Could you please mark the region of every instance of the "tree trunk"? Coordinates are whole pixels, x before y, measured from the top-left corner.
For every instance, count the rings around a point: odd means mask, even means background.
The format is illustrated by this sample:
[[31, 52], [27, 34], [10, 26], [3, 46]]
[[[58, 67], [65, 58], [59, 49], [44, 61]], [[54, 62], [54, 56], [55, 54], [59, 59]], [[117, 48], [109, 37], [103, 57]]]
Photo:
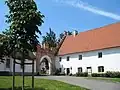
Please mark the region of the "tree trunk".
[[22, 86], [22, 90], [24, 90], [24, 62], [23, 60], [22, 67], [23, 65], [22, 72], [23, 81]]
[[32, 90], [34, 90], [34, 60], [32, 60]]
[[22, 61], [22, 73], [23, 81], [22, 86], [22, 90], [24, 90], [24, 63], [25, 59], [24, 55], [24, 51], [23, 49], [22, 58], [23, 56]]
[[12, 81], [13, 79], [12, 84], [12, 90], [14, 90], [15, 86], [15, 59], [13, 59], [13, 77]]

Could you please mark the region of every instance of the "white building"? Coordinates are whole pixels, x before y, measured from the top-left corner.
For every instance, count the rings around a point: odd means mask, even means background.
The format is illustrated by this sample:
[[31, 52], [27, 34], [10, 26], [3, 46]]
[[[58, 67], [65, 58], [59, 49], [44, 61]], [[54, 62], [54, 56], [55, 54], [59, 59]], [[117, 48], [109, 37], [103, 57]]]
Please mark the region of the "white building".
[[[83, 32], [81, 32], [78, 34], [73, 33], [73, 35], [68, 36], [64, 37], [63, 41], [58, 49], [58, 52], [56, 56], [54, 56], [54, 53], [44, 47], [44, 48], [39, 45], [38, 48], [36, 55], [36, 59], [37, 58], [34, 63], [35, 63], [34, 68], [36, 73], [39, 72], [43, 72], [45, 69], [46, 74], [52, 74], [58, 69], [62, 72], [60, 73], [70, 74], [74, 74], [78, 72], [87, 72], [91, 74], [92, 73], [103, 73], [107, 71], [120, 71], [120, 23], [117, 23], [109, 25], [106, 26], [91, 30]], [[11, 72], [12, 72], [13, 63], [12, 61], [14, 60], [9, 60], [8, 58], [7, 63], [1, 63], [0, 66], [0, 72], [6, 71]], [[32, 72], [32, 66], [30, 65], [26, 65], [25, 68], [25, 72]], [[16, 65], [16, 72], [22, 72], [21, 66], [17, 64]], [[30, 61], [25, 61], [28, 62], [32, 62]]]
[[[4, 72], [10, 72], [10, 75], [13, 71], [13, 59], [11, 58], [4, 58], [7, 59], [3, 62], [5, 63], [0, 63], [0, 74]], [[20, 64], [15, 64], [15, 72], [20, 74], [22, 72], [22, 68]], [[32, 65], [25, 65], [25, 68], [24, 66], [25, 70], [23, 70], [27, 73], [32, 73]], [[32, 63], [32, 60], [26, 60], [25, 63]], [[35, 73], [36, 71], [36, 67], [35, 65], [34, 68]], [[20, 60], [17, 60], [15, 61], [20, 63]], [[36, 61], [34, 61], [34, 63], [36, 66]]]
[[98, 73], [103, 73], [107, 71], [120, 71], [120, 23], [116, 23], [114, 24], [113, 24], [95, 29], [84, 32], [82, 32], [77, 35], [75, 35], [67, 36], [61, 46], [59, 50], [58, 55], [56, 58], [56, 68], [60, 69], [62, 71], [60, 72], [65, 72], [66, 74], [70, 74], [70, 73], [74, 74], [78, 72]]

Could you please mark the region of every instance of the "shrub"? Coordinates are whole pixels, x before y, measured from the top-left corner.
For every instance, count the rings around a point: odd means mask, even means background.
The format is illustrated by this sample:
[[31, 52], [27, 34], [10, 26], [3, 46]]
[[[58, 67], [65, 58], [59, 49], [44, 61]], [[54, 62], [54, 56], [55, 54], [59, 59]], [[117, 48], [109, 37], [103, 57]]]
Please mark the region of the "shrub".
[[108, 71], [105, 73], [92, 73], [92, 77], [105, 77], [116, 78], [120, 78], [120, 72], [116, 72]]
[[108, 70], [105, 74], [105, 77], [111, 77], [112, 75], [110, 74], [113, 74], [109, 71]]
[[106, 77], [106, 73], [102, 73], [97, 76], [101, 77]]
[[107, 71], [105, 74], [106, 77], [116, 78], [120, 78], [120, 72]]
[[59, 69], [56, 69], [55, 74], [56, 75], [60, 75], [60, 73], [61, 73]]
[[10, 76], [10, 72], [6, 71], [0, 71], [0, 76]]
[[69, 76], [73, 76], [71, 72], [69, 75]]
[[94, 77], [99, 77], [99, 74], [97, 73], [92, 73], [91, 76]]
[[88, 73], [86, 72], [81, 73], [83, 72], [79, 73], [76, 73], [76, 76], [79, 77], [79, 76], [82, 77], [87, 77], [88, 75]]

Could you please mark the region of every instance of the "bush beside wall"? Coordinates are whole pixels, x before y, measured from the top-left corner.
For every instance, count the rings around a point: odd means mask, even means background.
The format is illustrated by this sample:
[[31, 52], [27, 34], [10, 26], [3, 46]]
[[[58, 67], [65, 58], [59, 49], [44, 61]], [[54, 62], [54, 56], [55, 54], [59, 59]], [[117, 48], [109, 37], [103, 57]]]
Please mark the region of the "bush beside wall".
[[79, 77], [79, 76], [82, 77], [87, 77], [88, 75], [88, 73], [86, 72], [82, 72], [80, 73], [76, 73], [76, 76]]
[[4, 71], [0, 71], [0, 76], [10, 76], [11, 75], [10, 72]]
[[106, 78], [107, 77], [116, 78], [120, 78], [120, 72], [113, 72], [109, 71], [105, 73]]
[[105, 75], [107, 74], [104, 73], [100, 73], [102, 74], [98, 73], [92, 73], [91, 76], [94, 77], [107, 77]]
[[[92, 73], [91, 76], [94, 77], [103, 77], [116, 78], [120, 78], [120, 72], [108, 71], [105, 73]], [[87, 72], [83, 72], [81, 73], [77, 73], [74, 75], [72, 76], [83, 77], [88, 77], [88, 73]]]
[[92, 73], [92, 75], [90, 76], [95, 77], [105, 77], [116, 78], [120, 78], [120, 72], [107, 71], [106, 73]]

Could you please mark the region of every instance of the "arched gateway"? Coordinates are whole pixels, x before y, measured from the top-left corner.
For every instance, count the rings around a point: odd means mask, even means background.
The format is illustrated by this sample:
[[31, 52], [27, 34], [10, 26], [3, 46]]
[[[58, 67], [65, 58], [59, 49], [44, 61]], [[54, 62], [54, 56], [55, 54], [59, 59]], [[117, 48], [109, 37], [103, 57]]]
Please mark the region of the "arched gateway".
[[46, 74], [50, 75], [51, 73], [51, 64], [52, 66], [51, 58], [49, 56], [45, 55], [46, 56], [42, 56], [40, 60], [40, 67], [39, 65], [40, 69], [40, 73], [45, 74]]
[[37, 47], [37, 51], [36, 56], [37, 54], [36, 67], [36, 72], [38, 73], [39, 72], [41, 74], [45, 74], [50, 75], [54, 73], [55, 71], [55, 58], [54, 54], [51, 50], [47, 48], [42, 48], [39, 44]]

